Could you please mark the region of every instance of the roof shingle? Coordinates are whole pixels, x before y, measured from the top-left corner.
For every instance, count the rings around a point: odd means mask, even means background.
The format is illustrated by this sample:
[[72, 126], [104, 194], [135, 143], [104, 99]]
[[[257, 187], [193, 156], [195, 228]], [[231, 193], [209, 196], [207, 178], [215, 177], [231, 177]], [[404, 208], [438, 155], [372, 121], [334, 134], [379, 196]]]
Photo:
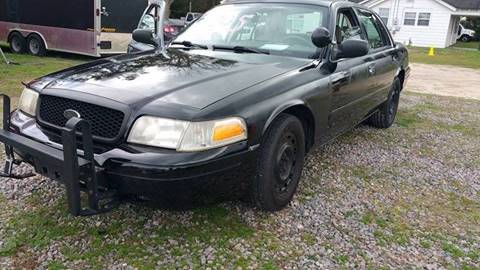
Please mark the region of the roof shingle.
[[457, 8], [462, 9], [480, 9], [480, 0], [441, 0]]
[[[480, 9], [480, 0], [440, 0], [456, 8], [461, 9], [471, 9], [476, 10]], [[363, 2], [365, 0], [349, 0], [349, 1], [357, 3]]]

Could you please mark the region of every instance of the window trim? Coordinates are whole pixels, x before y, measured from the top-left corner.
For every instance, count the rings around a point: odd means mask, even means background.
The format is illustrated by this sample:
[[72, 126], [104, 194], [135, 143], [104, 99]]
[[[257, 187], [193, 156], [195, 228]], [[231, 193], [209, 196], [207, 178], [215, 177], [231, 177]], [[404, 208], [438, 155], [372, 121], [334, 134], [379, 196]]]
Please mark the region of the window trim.
[[[414, 11], [406, 11], [404, 12], [403, 21], [403, 25], [406, 26], [416, 26], [417, 22], [417, 18], [418, 12]], [[414, 24], [406, 24], [405, 22], [407, 19], [407, 13], [415, 14], [413, 19], [412, 18], [408, 18], [408, 20], [413, 20], [413, 23]]]
[[[423, 27], [427, 27], [430, 26], [431, 17], [432, 13], [430, 12], [418, 12], [418, 17], [416, 25], [419, 26]], [[420, 15], [423, 14], [428, 14], [428, 19], [420, 19]], [[418, 23], [421, 21], [424, 21], [429, 22], [425, 25], [422, 25]]]

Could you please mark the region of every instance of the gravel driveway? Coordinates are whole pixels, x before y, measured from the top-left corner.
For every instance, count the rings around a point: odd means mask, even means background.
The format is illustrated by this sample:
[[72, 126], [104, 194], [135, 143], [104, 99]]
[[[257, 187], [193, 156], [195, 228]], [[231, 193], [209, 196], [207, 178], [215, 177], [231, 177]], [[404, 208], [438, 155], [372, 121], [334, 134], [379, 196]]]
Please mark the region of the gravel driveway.
[[480, 100], [480, 70], [453, 66], [435, 65], [431, 65], [415, 63], [411, 65], [412, 69], [412, 73], [408, 85], [408, 90], [415, 92], [433, 94], [445, 96], [462, 97], [470, 98]]
[[[451, 268], [475, 269], [480, 267], [480, 103], [474, 100], [407, 93], [402, 96], [399, 116], [394, 127], [388, 130], [379, 130], [360, 126], [325, 147], [310, 154], [298, 194], [290, 207], [278, 213], [268, 214], [253, 210], [239, 202], [226, 202], [219, 205], [182, 212], [166, 211], [129, 203], [108, 214], [91, 218], [72, 218], [66, 214], [64, 193], [61, 187], [47, 179], [36, 177], [25, 180], [0, 179], [0, 269], [31, 268], [70, 269], [249, 269], [418, 268], [434, 269]], [[25, 165], [22, 170], [31, 170]]]

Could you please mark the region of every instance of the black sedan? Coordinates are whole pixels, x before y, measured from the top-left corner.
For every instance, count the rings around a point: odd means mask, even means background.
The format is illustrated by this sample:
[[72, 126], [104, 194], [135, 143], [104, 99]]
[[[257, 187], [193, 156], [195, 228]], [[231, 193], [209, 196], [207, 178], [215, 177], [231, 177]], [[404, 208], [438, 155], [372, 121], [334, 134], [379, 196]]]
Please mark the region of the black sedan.
[[[164, 189], [165, 183], [180, 186], [199, 186], [209, 190], [226, 184], [245, 192], [258, 208], [269, 211], [281, 210], [291, 201], [299, 183], [306, 154], [315, 146], [323, 145], [355, 126], [364, 122], [378, 128], [388, 128], [394, 122], [401, 92], [409, 75], [408, 52], [402, 44], [396, 44], [378, 15], [362, 6], [345, 1], [297, 0], [228, 0], [204, 15], [175, 39], [166, 51], [157, 50], [99, 60], [42, 77], [27, 84], [19, 101], [18, 109], [9, 114], [8, 98], [4, 96], [4, 130], [0, 130], [0, 140], [6, 144], [8, 160], [4, 175], [14, 177], [10, 168], [22, 161], [32, 164], [36, 172], [66, 183], [70, 213], [75, 214], [94, 214], [112, 208], [114, 194], [138, 194], [151, 197], [182, 196], [180, 192]], [[80, 207], [80, 191], [87, 191], [90, 206], [85, 210]]]

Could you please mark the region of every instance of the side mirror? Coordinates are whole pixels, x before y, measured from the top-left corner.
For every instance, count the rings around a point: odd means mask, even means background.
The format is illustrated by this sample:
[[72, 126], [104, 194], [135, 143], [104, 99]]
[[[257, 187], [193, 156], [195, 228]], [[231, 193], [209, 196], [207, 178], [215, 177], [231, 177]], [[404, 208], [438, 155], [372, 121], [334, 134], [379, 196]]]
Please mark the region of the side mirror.
[[158, 45], [156, 40], [155, 39], [152, 31], [147, 29], [135, 29], [132, 35], [134, 40], [141, 43], [148, 44], [156, 46]]
[[320, 27], [316, 29], [315, 29], [313, 33], [312, 34], [311, 39], [314, 45], [319, 48], [323, 48], [331, 44], [332, 40], [330, 33], [328, 29], [324, 27]]
[[345, 40], [340, 44], [337, 47], [336, 53], [335, 56], [336, 59], [347, 58], [354, 58], [364, 56], [368, 54], [369, 50], [369, 45], [367, 41], [358, 39], [352, 39], [350, 40]]

